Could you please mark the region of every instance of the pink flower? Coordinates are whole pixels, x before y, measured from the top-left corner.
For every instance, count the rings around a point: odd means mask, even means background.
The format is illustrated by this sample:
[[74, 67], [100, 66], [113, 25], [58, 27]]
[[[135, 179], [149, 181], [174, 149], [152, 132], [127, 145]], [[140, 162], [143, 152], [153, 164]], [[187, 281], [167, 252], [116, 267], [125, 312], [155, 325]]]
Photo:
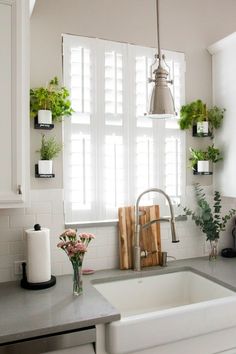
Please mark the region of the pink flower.
[[57, 246], [57, 247], [62, 248], [64, 247], [66, 243], [63, 241], [62, 241], [58, 243]]
[[79, 242], [75, 245], [76, 250], [80, 252], [86, 252], [87, 250], [86, 244], [85, 246], [83, 243]]
[[90, 243], [91, 239], [95, 238], [94, 234], [88, 233], [80, 233], [77, 239], [77, 235], [76, 230], [72, 229], [66, 229], [63, 234], [60, 235], [61, 242], [59, 242], [57, 246], [61, 248], [62, 248], [69, 258], [71, 262], [78, 264], [77, 263], [83, 264], [82, 263], [85, 252], [87, 252], [87, 248], [89, 243]]
[[79, 236], [81, 239], [94, 239], [95, 237], [95, 235], [91, 233], [80, 233]]
[[68, 253], [69, 252], [73, 250], [73, 246], [70, 242], [67, 246]]
[[68, 229], [66, 230], [65, 231], [65, 235], [68, 237], [76, 237], [76, 230], [72, 229]]
[[76, 230], [72, 229], [67, 229], [64, 231], [65, 232], [61, 234], [61, 237], [76, 237]]

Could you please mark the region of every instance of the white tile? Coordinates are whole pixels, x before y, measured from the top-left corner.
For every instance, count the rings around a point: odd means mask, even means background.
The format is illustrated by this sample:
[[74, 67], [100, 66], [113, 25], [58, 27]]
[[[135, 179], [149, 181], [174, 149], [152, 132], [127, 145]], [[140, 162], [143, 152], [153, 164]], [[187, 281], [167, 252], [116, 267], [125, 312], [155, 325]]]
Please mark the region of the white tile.
[[51, 258], [52, 262], [66, 262], [68, 257], [63, 250], [57, 249], [55, 250], [51, 250]]
[[95, 244], [93, 245], [100, 246], [107, 246], [108, 242], [108, 236], [104, 233], [102, 234], [97, 234], [95, 239], [92, 242]]
[[63, 275], [62, 268], [62, 263], [57, 262], [53, 262], [51, 265], [52, 276], [53, 275]]
[[9, 226], [9, 216], [7, 215], [1, 215], [0, 213], [0, 231], [2, 227], [3, 228], [8, 228]]
[[119, 268], [119, 258], [117, 257], [108, 257], [107, 260], [107, 268], [110, 269], [115, 269]]
[[64, 214], [64, 206], [63, 201], [59, 200], [53, 200], [52, 203], [52, 213], [55, 214]]
[[13, 266], [14, 261], [17, 260], [18, 256], [13, 255], [9, 255], [9, 254], [7, 255], [0, 255], [0, 269], [5, 268], [7, 268]]
[[36, 222], [36, 218], [35, 215], [12, 215], [14, 216], [10, 216], [10, 227], [13, 228], [17, 228], [21, 227], [28, 228], [32, 228]]
[[0, 255], [8, 255], [9, 253], [9, 242], [0, 242]]
[[15, 241], [13, 242], [9, 242], [9, 254], [14, 255], [19, 254], [23, 255], [26, 254], [26, 246], [25, 242], [21, 241]]
[[12, 273], [12, 268], [10, 267], [6, 267], [8, 268], [0, 268], [0, 282], [5, 282], [13, 280]]
[[65, 221], [64, 214], [52, 214], [52, 225], [53, 229], [55, 227], [60, 227], [60, 228], [63, 232], [65, 229]]
[[40, 227], [47, 228], [51, 228], [52, 224], [52, 215], [51, 213], [49, 214], [37, 214], [36, 217], [36, 223], [40, 224], [42, 226]]
[[16, 241], [23, 240], [23, 228], [15, 229], [2, 229], [1, 227], [0, 232], [0, 237], [1, 241]]
[[107, 269], [107, 259], [105, 258], [102, 258], [98, 259], [90, 259], [85, 261], [83, 265], [85, 269], [86, 268], [92, 269], [94, 270], [98, 270]]
[[23, 208], [17, 208], [15, 209], [0, 209], [0, 215], [2, 216], [17, 215], [24, 215], [25, 213], [25, 209]]
[[30, 208], [26, 208], [26, 214], [36, 214], [51, 213], [52, 211], [52, 202], [50, 201], [35, 201], [31, 203], [31, 207]]
[[97, 256], [97, 248], [95, 247], [90, 247], [89, 245], [87, 252], [85, 254], [84, 259], [89, 259], [98, 257]]
[[58, 200], [63, 200], [63, 190], [61, 189], [33, 189], [35, 190], [31, 190], [31, 198], [32, 202], [35, 201], [47, 201]]
[[[62, 274], [71, 274], [73, 273], [73, 269], [71, 264], [69, 260], [67, 261], [69, 262], [62, 263]], [[72, 287], [72, 284], [71, 285]]]
[[97, 256], [98, 258], [111, 257], [116, 258], [118, 256], [119, 250], [113, 246], [107, 245], [106, 247], [100, 246], [97, 247]]

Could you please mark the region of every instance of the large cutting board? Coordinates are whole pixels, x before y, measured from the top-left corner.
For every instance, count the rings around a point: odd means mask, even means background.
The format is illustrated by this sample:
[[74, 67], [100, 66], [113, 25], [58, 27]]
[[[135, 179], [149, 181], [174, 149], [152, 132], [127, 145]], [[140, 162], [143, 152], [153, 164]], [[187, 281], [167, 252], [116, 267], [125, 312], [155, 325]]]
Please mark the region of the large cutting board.
[[[130, 206], [128, 207], [123, 207], [118, 209], [119, 229], [119, 242], [120, 264], [120, 269], [128, 269], [133, 268], [133, 252], [134, 230], [134, 221], [135, 217], [134, 212], [134, 206]], [[154, 223], [149, 228], [141, 230], [141, 239], [140, 237], [141, 250], [146, 250], [152, 253], [145, 258], [141, 258], [141, 266], [145, 267], [157, 265], [159, 264], [159, 259], [158, 252], [161, 251], [160, 224], [158, 223]], [[143, 206], [138, 209], [144, 214], [139, 217], [140, 224], [142, 225], [152, 220], [159, 218], [159, 208], [158, 204], [153, 206]]]

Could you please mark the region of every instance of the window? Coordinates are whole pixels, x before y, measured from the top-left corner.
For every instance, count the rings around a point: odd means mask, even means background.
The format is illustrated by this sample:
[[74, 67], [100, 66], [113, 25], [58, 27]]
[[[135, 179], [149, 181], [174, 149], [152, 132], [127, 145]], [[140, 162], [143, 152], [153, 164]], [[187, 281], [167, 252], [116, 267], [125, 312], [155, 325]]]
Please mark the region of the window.
[[[66, 222], [96, 221], [100, 220], [117, 219], [117, 208], [121, 206], [134, 205], [137, 196], [147, 188], [154, 187], [164, 189], [171, 197], [174, 204], [179, 202], [185, 186], [185, 159], [184, 155], [185, 147], [184, 135], [178, 128], [177, 119], [155, 121], [145, 117], [151, 86], [147, 81], [150, 74], [150, 66], [153, 61], [155, 49], [97, 39], [68, 35], [63, 35], [63, 54], [64, 84], [70, 91], [72, 106], [75, 111], [72, 117], [64, 119], [64, 173]], [[177, 111], [184, 102], [184, 71], [185, 67], [184, 54], [166, 51], [165, 53], [171, 76], [174, 80], [173, 92]], [[144, 204], [156, 203], [162, 205], [162, 213], [165, 206], [161, 196], [148, 194]]]

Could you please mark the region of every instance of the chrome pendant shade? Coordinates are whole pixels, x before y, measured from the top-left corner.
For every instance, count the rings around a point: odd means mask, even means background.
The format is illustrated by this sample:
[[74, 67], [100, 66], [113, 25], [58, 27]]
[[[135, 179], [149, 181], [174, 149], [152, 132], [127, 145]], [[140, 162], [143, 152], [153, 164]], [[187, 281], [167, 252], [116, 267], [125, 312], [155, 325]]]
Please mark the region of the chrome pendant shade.
[[157, 25], [158, 52], [159, 53], [155, 56], [155, 60], [151, 67], [151, 71], [154, 64], [158, 63], [158, 67], [153, 72], [153, 77], [149, 79], [149, 82], [154, 82], [154, 85], [150, 100], [150, 104], [147, 116], [150, 118], [158, 118], [156, 119], [169, 118], [174, 117], [176, 114], [174, 104], [174, 102], [171, 91], [168, 84], [173, 84], [173, 81], [168, 80], [169, 72], [163, 67], [162, 63], [166, 64], [165, 63], [164, 56], [161, 56], [160, 44], [159, 31], [159, 7], [158, 0], [156, 0]]

